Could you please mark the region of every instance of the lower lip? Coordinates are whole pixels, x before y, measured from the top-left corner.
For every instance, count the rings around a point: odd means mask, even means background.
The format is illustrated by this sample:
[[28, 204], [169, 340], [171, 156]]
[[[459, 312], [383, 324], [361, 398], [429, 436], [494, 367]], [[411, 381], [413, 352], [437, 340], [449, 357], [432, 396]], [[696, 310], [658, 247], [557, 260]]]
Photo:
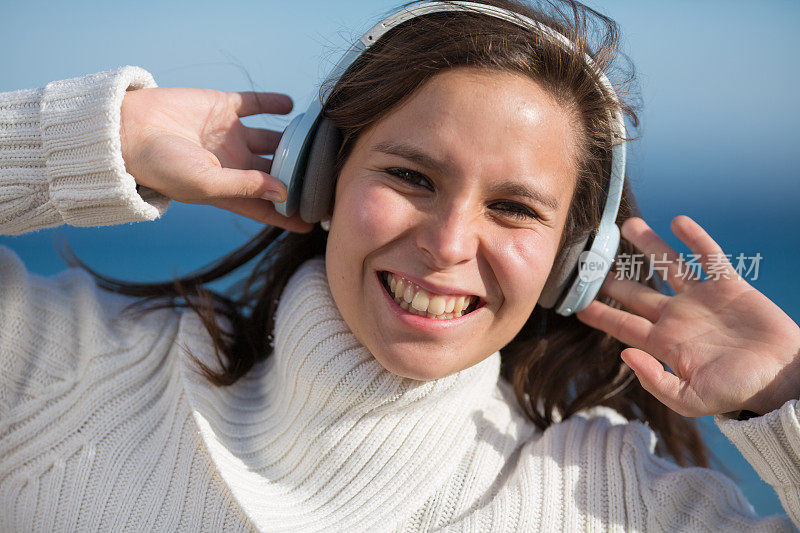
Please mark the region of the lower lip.
[[437, 319], [420, 316], [409, 312], [403, 309], [386, 290], [381, 281], [379, 271], [375, 278], [378, 284], [380, 292], [384, 295], [390, 309], [394, 316], [403, 323], [417, 329], [429, 331], [442, 331], [450, 328], [457, 327], [472, 319], [476, 313], [480, 312], [482, 308], [480, 307], [465, 315], [458, 318], [446, 319]]

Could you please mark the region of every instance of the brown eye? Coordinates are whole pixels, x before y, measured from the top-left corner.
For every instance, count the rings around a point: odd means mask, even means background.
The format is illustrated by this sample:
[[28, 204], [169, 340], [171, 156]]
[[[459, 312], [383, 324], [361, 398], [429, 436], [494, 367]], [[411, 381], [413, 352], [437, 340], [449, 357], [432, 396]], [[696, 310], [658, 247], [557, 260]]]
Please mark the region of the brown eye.
[[499, 202], [491, 205], [491, 206], [504, 215], [519, 220], [534, 220], [539, 218], [536, 213], [526, 206], [515, 202]]
[[428, 178], [418, 172], [409, 169], [401, 168], [390, 168], [385, 171], [391, 175], [412, 186], [417, 187], [423, 187], [429, 190], [433, 190], [433, 186]]

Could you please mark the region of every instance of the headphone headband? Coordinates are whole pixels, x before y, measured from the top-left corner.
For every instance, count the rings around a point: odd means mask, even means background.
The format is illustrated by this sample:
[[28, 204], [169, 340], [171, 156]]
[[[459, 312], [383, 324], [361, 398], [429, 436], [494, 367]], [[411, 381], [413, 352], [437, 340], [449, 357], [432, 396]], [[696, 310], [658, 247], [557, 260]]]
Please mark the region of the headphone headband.
[[[599, 90], [617, 104], [609, 116], [612, 127], [612, 160], [603, 214], [596, 234], [566, 251], [564, 265], [554, 265], [538, 303], [544, 307], [555, 307], [556, 313], [569, 315], [586, 307], [596, 296], [614, 260], [620, 239], [619, 229], [615, 223], [623, 192], [626, 157], [625, 145], [627, 134], [618, 97], [607, 77], [588, 54], [582, 53], [587, 67], [597, 78]], [[335, 127], [322, 118], [322, 111], [329, 95], [319, 91], [304, 114], [298, 115], [286, 129], [275, 152], [271, 173], [286, 185], [288, 195], [285, 202], [275, 204], [277, 212], [290, 217], [302, 202], [301, 217], [308, 222], [317, 222], [325, 215], [333, 191], [334, 179], [332, 169], [336, 149], [341, 140]], [[535, 30], [568, 51], [575, 51], [575, 47], [567, 37], [554, 29], [528, 17], [502, 8], [469, 1], [432, 1], [408, 6], [392, 14], [374, 26], [351, 46], [332, 70], [329, 79], [334, 85], [363, 52], [380, 40], [384, 34], [403, 23], [424, 15], [443, 12], [473, 12], [512, 22], [523, 28]]]
[[[574, 51], [574, 45], [567, 37], [550, 27], [523, 15], [494, 6], [468, 1], [432, 1], [406, 7], [394, 13], [375, 25], [356, 41], [332, 70], [329, 78], [335, 85], [347, 69], [365, 50], [373, 45], [388, 31], [409, 20], [428, 14], [446, 12], [473, 12], [512, 22], [523, 28], [535, 30], [549, 37], [552, 41], [561, 45], [569, 51]], [[588, 54], [584, 53], [583, 58], [588, 67], [598, 78], [602, 91], [617, 103], [612, 119], [616, 129], [613, 133], [615, 144], [625, 143], [626, 131], [619, 107], [619, 100], [608, 78], [596, 65], [594, 61]], [[317, 95], [323, 108], [328, 95]]]

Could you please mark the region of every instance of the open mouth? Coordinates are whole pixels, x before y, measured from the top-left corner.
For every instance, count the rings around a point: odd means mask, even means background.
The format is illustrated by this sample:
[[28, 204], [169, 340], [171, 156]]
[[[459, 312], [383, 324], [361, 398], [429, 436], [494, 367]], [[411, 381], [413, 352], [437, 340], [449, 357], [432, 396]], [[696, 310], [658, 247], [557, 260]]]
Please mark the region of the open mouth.
[[408, 312], [422, 317], [440, 320], [447, 320], [459, 318], [472, 312], [484, 305], [481, 299], [474, 295], [448, 295], [429, 292], [410, 281], [393, 273], [386, 271], [377, 273], [380, 281], [389, 296], [403, 309]]

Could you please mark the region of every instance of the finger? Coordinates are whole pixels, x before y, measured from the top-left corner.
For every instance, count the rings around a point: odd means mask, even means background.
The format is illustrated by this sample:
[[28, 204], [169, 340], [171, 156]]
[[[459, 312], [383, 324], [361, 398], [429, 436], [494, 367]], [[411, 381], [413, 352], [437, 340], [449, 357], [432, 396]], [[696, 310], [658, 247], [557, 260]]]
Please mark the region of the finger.
[[632, 217], [624, 222], [621, 229], [622, 235], [638, 249], [646, 255], [652, 271], [659, 274], [674, 289], [676, 293], [687, 287], [691, 282], [680, 269], [679, 256], [674, 250], [655, 233], [644, 220], [638, 217]]
[[206, 199], [239, 198], [256, 198], [279, 202], [285, 201], [287, 192], [285, 186], [279, 180], [261, 171], [255, 170], [241, 170], [214, 166], [205, 170], [198, 178], [202, 183], [201, 187]]
[[720, 247], [697, 222], [685, 215], [681, 215], [673, 219], [671, 226], [675, 235], [691, 249], [693, 253], [699, 256], [699, 260], [708, 278], [718, 279], [723, 276], [727, 279], [734, 279], [737, 275], [728, 258]]
[[643, 347], [647, 346], [647, 341], [654, 325], [647, 319], [625, 311], [614, 308], [595, 300], [584, 310], [576, 313], [577, 318], [589, 326], [607, 333], [627, 345]]
[[263, 157], [254, 154], [251, 158], [251, 168], [257, 170], [261, 171], [268, 174], [271, 169], [272, 161]]
[[617, 279], [613, 274], [609, 274], [601, 287], [601, 292], [619, 302], [626, 308], [652, 322], [657, 321], [661, 314], [661, 310], [669, 301], [669, 297], [657, 291], [634, 280], [622, 279]]
[[286, 217], [277, 212], [272, 202], [260, 199], [246, 198], [228, 198], [215, 201], [211, 205], [222, 208], [254, 220], [261, 223], [283, 228], [298, 233], [306, 233], [312, 230], [314, 225], [303, 221], [297, 213], [290, 217]]
[[291, 98], [287, 95], [278, 93], [248, 91], [250, 92], [235, 92], [227, 93], [233, 108], [239, 117], [249, 116], [263, 113], [276, 114], [287, 114], [292, 111], [293, 105]]
[[627, 348], [620, 353], [623, 361], [634, 371], [642, 386], [662, 403], [674, 411], [684, 416], [701, 416], [708, 414], [703, 403], [686, 381], [681, 380], [678, 376], [667, 371], [658, 360], [646, 352], [633, 348]]
[[283, 133], [267, 129], [245, 127], [245, 137], [246, 143], [251, 152], [255, 154], [269, 155], [274, 154]]

